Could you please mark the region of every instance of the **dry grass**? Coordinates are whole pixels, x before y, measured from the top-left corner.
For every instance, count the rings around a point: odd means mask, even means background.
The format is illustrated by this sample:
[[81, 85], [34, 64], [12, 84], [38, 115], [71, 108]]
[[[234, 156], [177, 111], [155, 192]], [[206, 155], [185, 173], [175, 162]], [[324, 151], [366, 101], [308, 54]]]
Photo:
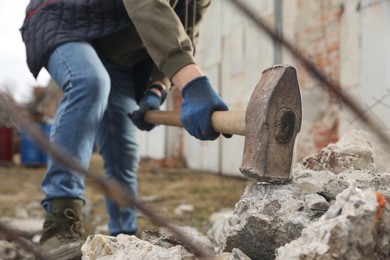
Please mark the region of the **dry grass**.
[[[223, 177], [207, 172], [195, 171], [184, 168], [163, 168], [159, 162], [152, 160], [143, 160], [138, 173], [139, 183], [139, 196], [143, 198], [154, 197], [152, 201], [146, 202], [149, 207], [160, 213], [175, 224], [195, 227], [202, 232], [206, 232], [210, 227], [208, 220], [212, 213], [225, 208], [233, 208], [249, 181], [239, 178]], [[13, 216], [16, 206], [23, 207], [34, 201], [39, 202], [43, 196], [40, 190], [40, 184], [45, 168], [28, 168], [20, 166], [0, 167], [0, 216]], [[91, 181], [87, 180], [85, 196], [88, 200], [87, 211], [84, 220], [87, 233], [91, 233], [99, 225], [106, 225], [107, 219], [104, 202], [104, 194]], [[153, 230], [158, 228], [148, 219], [139, 214], [139, 232], [146, 230]], [[91, 161], [90, 169], [99, 174], [103, 174], [101, 157], [95, 154]], [[175, 208], [181, 204], [191, 204], [195, 211], [179, 216], [174, 213]]]

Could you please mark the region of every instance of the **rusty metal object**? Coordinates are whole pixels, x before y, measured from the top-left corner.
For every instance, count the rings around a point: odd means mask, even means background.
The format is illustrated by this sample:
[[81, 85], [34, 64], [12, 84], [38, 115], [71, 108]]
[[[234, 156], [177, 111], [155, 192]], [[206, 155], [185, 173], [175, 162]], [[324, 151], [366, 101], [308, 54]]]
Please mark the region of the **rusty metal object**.
[[242, 164], [240, 170], [244, 176], [257, 181], [272, 183], [284, 183], [291, 180], [291, 169], [295, 139], [301, 128], [302, 114], [302, 107], [300, 91], [295, 68], [287, 65], [278, 65], [264, 71], [260, 81], [254, 91], [249, 102], [245, 118], [246, 126], [245, 141]]

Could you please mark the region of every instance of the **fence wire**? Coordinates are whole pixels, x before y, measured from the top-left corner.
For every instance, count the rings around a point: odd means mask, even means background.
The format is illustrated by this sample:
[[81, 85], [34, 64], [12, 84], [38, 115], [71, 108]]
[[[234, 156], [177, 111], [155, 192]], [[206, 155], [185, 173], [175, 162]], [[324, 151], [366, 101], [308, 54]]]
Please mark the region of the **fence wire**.
[[[158, 226], [167, 228], [177, 239], [195, 255], [201, 259], [211, 259], [212, 257], [199, 245], [195, 243], [178, 227], [172, 224], [164, 217], [158, 214], [147, 206], [140, 200], [131, 196], [130, 190], [114, 180], [108, 180], [101, 176], [87, 169], [82, 166], [68, 154], [61, 150], [61, 148], [56, 146], [49, 141], [42, 131], [38, 129], [25, 117], [12, 99], [0, 92], [0, 105], [9, 116], [14, 124], [27, 132], [31, 138], [43, 149], [49, 152], [52, 157], [57, 161], [72, 170], [92, 180], [101, 188], [103, 192], [120, 206], [126, 207], [135, 205], [142, 213]], [[24, 241], [18, 232], [12, 229], [6, 227], [4, 223], [0, 222], [0, 229], [5, 237], [20, 244], [24, 249], [32, 252], [37, 259], [45, 259], [44, 253], [37, 247]]]
[[[0, 105], [7, 113], [15, 125], [25, 130], [38, 145], [49, 152], [54, 159], [65, 165], [70, 169], [89, 178], [98, 184], [104, 193], [120, 205], [124, 206], [135, 205], [143, 214], [160, 227], [165, 227], [194, 254], [201, 259], [211, 259], [212, 257], [202, 248], [196, 244], [179, 228], [170, 223], [166, 218], [156, 213], [139, 200], [130, 196], [131, 193], [125, 188], [115, 181], [109, 181], [90, 171], [79, 165], [73, 158], [66, 154], [59, 148], [49, 142], [43, 133], [36, 129], [22, 113], [13, 100], [3, 93], [0, 93]], [[250, 7], [238, 0], [229, 0], [232, 4], [254, 22], [259, 29], [275, 41], [280, 44], [296, 58], [305, 68], [309, 73], [321, 83], [320, 86], [325, 88], [332, 93], [343, 103], [365, 124], [377, 135], [381, 138], [385, 145], [390, 146], [390, 138], [383, 133], [380, 126], [373, 120], [369, 116], [365, 115], [364, 110], [351, 98], [341, 91], [342, 87], [338, 83], [333, 81], [289, 42], [284, 39], [282, 35], [278, 35], [257, 16]], [[37, 259], [46, 259], [44, 253], [36, 246], [24, 239], [18, 231], [8, 228], [4, 223], [0, 222], [0, 230], [3, 236], [10, 240], [18, 243], [26, 250], [34, 254]]]
[[373, 119], [364, 113], [364, 110], [357, 102], [342, 91], [342, 86], [337, 82], [331, 79], [308, 58], [293, 45], [282, 36], [274, 32], [274, 30], [258, 17], [256, 13], [248, 5], [244, 4], [242, 0], [229, 0], [231, 3], [253, 22], [259, 29], [259, 30], [267, 35], [275, 41], [280, 43], [288, 52], [300, 62], [310, 75], [317, 79], [322, 84], [318, 84], [327, 90], [336, 97], [339, 101], [347, 106], [356, 116], [360, 120], [376, 134], [386, 145], [390, 146], [390, 137], [388, 136], [382, 131], [382, 127]]

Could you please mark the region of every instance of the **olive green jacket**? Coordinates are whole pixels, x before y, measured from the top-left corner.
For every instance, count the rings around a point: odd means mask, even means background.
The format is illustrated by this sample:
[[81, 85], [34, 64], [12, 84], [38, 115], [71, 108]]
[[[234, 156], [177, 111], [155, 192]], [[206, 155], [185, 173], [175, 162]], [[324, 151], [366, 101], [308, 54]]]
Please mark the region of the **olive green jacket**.
[[111, 62], [131, 69], [135, 64], [150, 56], [154, 64], [149, 80], [149, 84], [155, 81], [162, 81], [168, 86], [170, 86], [170, 80], [175, 73], [186, 65], [195, 63], [194, 56], [194, 45], [199, 35], [199, 25], [211, 0], [192, 0], [193, 3], [188, 6], [187, 12], [183, 12], [176, 14], [174, 9], [176, 0], [124, 0], [126, 10], [133, 24], [129, 27], [123, 30], [108, 36], [93, 41], [95, 47], [104, 58]]

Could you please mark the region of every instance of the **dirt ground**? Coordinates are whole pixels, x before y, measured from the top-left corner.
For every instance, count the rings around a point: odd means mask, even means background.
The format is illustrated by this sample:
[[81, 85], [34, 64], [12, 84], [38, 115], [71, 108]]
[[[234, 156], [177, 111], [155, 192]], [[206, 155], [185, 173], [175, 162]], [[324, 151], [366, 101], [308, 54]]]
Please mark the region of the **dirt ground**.
[[[167, 218], [174, 224], [186, 226], [193, 226], [204, 234], [211, 226], [209, 220], [211, 214], [226, 208], [234, 208], [234, 204], [238, 201], [245, 188], [250, 182], [244, 179], [217, 175], [209, 172], [195, 171], [182, 167], [167, 167], [165, 163], [156, 160], [144, 159], [141, 163], [138, 175], [139, 179], [139, 196], [146, 201], [147, 205]], [[35, 168], [25, 167], [16, 163], [12, 166], [0, 167], [0, 217], [13, 217], [17, 208], [29, 207], [32, 203], [37, 205], [43, 196], [39, 186], [45, 171], [44, 167]], [[87, 179], [85, 196], [88, 202], [85, 208], [84, 223], [87, 234], [94, 233], [98, 226], [107, 226], [107, 216], [104, 204], [104, 195], [99, 188]], [[140, 235], [143, 230], [157, 230], [157, 226], [139, 212], [138, 215], [139, 231]], [[103, 174], [102, 167], [102, 161], [99, 155], [94, 154], [89, 168], [97, 174]], [[188, 204], [193, 206], [194, 210], [181, 215], [175, 214], [175, 208], [182, 204]]]

